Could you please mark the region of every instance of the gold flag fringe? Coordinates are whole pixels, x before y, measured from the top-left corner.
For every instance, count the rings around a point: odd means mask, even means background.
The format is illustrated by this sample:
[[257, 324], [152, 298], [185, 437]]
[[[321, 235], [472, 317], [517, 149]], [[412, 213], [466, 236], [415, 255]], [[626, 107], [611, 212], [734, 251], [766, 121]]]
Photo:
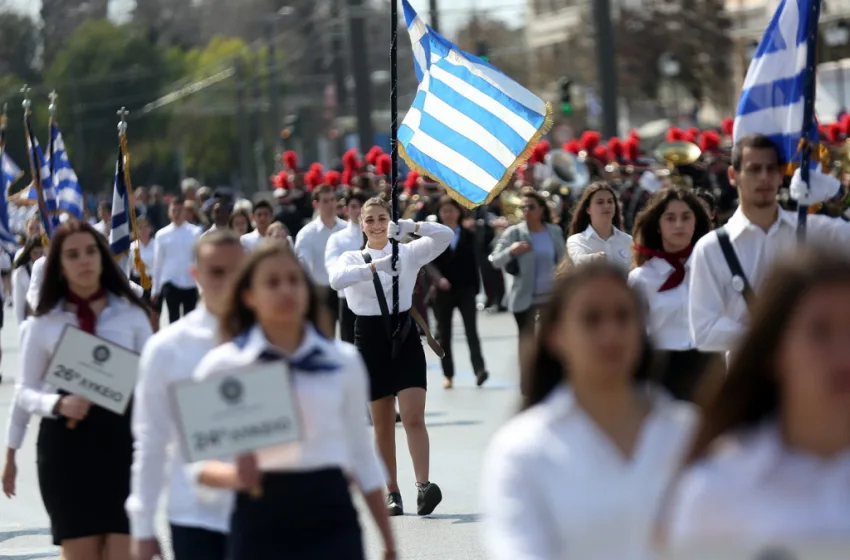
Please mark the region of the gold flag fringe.
[[[136, 222], [135, 202], [132, 187], [130, 175], [130, 157], [126, 135], [122, 135], [120, 139], [120, 151], [123, 158], [123, 167], [125, 187], [127, 194], [128, 204], [129, 208], [127, 210], [129, 217], [131, 228], [133, 238], [140, 243], [138, 233]], [[141, 257], [139, 248], [138, 246], [134, 252], [134, 265], [139, 274], [141, 285], [144, 290], [150, 290], [152, 286], [152, 281], [146, 270], [145, 265]], [[116, 256], [116, 260], [122, 259], [126, 252]]]

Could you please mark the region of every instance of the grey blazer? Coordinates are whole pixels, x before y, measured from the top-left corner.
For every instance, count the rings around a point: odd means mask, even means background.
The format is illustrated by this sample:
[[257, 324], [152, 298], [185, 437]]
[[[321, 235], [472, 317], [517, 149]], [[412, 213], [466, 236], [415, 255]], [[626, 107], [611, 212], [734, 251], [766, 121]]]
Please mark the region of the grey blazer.
[[[531, 235], [526, 223], [522, 222], [506, 229], [497, 241], [489, 259], [493, 266], [498, 269], [504, 269], [513, 259], [517, 260], [519, 267], [519, 275], [514, 277], [508, 297], [507, 304], [509, 310], [514, 313], [525, 311], [532, 306], [534, 286], [535, 265], [533, 251], [515, 257], [510, 254], [511, 245], [516, 242], [525, 241], [531, 243]], [[552, 238], [556, 259], [553, 263], [552, 274], [565, 255], [565, 239], [561, 228], [554, 224], [546, 223], [546, 227]]]

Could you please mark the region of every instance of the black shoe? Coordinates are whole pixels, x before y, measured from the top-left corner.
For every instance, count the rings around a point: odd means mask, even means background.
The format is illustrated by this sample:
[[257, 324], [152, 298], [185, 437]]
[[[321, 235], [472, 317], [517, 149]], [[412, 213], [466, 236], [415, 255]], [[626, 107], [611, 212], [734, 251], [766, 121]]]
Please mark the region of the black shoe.
[[387, 496], [387, 500], [388, 516], [399, 516], [403, 515], [403, 507], [401, 494], [398, 492], [390, 492]]
[[476, 374], [476, 384], [479, 388], [480, 387], [488, 380], [489, 376], [488, 372], [485, 370], [486, 371], [481, 371], [477, 373]]
[[401, 416], [399, 412], [396, 412], [395, 421], [397, 423], [401, 423], [402, 421]]
[[417, 510], [418, 515], [422, 516], [429, 515], [432, 513], [442, 500], [442, 494], [440, 488], [435, 484], [429, 482], [418, 487]]

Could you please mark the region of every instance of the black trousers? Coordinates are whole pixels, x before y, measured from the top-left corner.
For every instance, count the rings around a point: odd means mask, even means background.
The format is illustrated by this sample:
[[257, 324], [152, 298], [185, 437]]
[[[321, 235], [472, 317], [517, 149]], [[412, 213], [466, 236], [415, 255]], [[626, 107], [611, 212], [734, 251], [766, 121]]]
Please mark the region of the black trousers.
[[527, 309], [519, 312], [514, 312], [515, 320], [517, 324], [519, 333], [524, 334], [526, 330], [532, 328], [535, 323], [535, 321], [538, 310], [538, 306], [532, 306]]
[[676, 399], [698, 403], [700, 391], [705, 381], [706, 377], [714, 373], [718, 365], [724, 363], [725, 357], [723, 353], [706, 353], [694, 349], [682, 351], [659, 351], [659, 357], [661, 376], [660, 382]]
[[340, 326], [340, 337], [342, 341], [354, 344], [354, 336], [356, 315], [349, 308], [345, 299], [339, 297], [338, 314]]
[[438, 331], [437, 336], [438, 341], [445, 352], [442, 362], [443, 373], [446, 378], [454, 378], [454, 367], [452, 351], [452, 325], [453, 313], [455, 309], [459, 310], [465, 330], [474, 372], [478, 374], [486, 369], [483, 358], [479, 336], [477, 330], [476, 292], [472, 290], [438, 290], [432, 304], [437, 324]]
[[327, 307], [332, 319], [334, 328], [336, 327], [336, 324], [339, 319], [339, 297], [337, 292], [329, 287], [322, 287], [325, 291], [325, 295], [324, 297]]
[[174, 560], [225, 560], [227, 556], [227, 534], [195, 527], [180, 526], [172, 524], [170, 527]]
[[167, 283], [163, 286], [160, 301], [160, 311], [162, 301], [164, 301], [169, 313], [169, 322], [174, 323], [179, 319], [194, 310], [197, 305], [199, 295], [197, 288], [179, 288], [170, 283]]

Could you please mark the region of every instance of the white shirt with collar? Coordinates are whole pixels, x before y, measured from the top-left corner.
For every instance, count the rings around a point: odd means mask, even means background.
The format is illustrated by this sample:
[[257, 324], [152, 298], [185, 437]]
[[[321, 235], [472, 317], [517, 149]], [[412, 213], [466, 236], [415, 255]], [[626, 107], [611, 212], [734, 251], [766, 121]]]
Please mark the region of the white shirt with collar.
[[[337, 467], [353, 476], [362, 492], [367, 493], [384, 488], [386, 476], [376, 454], [364, 411], [368, 403], [368, 376], [359, 351], [351, 344], [323, 337], [312, 325], [308, 325], [302, 342], [291, 358], [296, 361], [319, 349], [324, 363], [336, 364], [339, 369], [312, 373], [295, 370], [291, 374], [296, 402], [302, 423], [302, 438], [300, 442], [257, 451], [257, 458], [260, 469], [267, 472], [306, 472]], [[241, 340], [232, 341], [216, 348], [206, 355], [194, 372], [194, 379], [202, 380], [254, 364], [265, 350], [283, 354], [269, 343], [259, 325], [255, 325]], [[189, 468], [197, 475], [199, 464]]]
[[[327, 271], [331, 270], [340, 258], [343, 253], [351, 251], [360, 251], [363, 244], [363, 232], [358, 222], [348, 222], [345, 228], [334, 233], [329, 237], [325, 251], [325, 266]], [[344, 299], [344, 291], [340, 291], [338, 295]]]
[[689, 298], [689, 281], [691, 262], [690, 257], [685, 263], [685, 278], [680, 285], [672, 289], [662, 292], [658, 291], [674, 270], [670, 264], [662, 258], [652, 257], [642, 265], [632, 270], [629, 275], [629, 284], [643, 295], [648, 305], [647, 323], [649, 334], [655, 348], [660, 350], [679, 351], [692, 349], [694, 346], [691, 338], [687, 310]]
[[[398, 243], [399, 271], [398, 279], [399, 291], [399, 312], [408, 311], [412, 306], [412, 296], [420, 268], [434, 260], [447, 249], [454, 236], [454, 232], [443, 224], [420, 221], [418, 235], [423, 236], [408, 243]], [[373, 275], [370, 266], [366, 264], [360, 250], [344, 252], [330, 271], [330, 286], [336, 290], [343, 290], [348, 306], [356, 316], [380, 316], [381, 312], [373, 282]], [[392, 305], [392, 276], [384, 272], [378, 272], [388, 305]], [[392, 254], [392, 243], [388, 242], [384, 248], [379, 250], [370, 248], [366, 249], [372, 257], [373, 261]]]
[[491, 442], [484, 458], [481, 485], [484, 539], [491, 560], [551, 560], [569, 558], [588, 560], [642, 560], [653, 558], [652, 539], [657, 514], [662, 506], [664, 496], [690, 440], [697, 418], [695, 410], [690, 404], [675, 401], [660, 389], [652, 389], [653, 408], [643, 425], [633, 457], [627, 460], [583, 410], [568, 387], [560, 385], [542, 402], [521, 413], [501, 428]]
[[133, 410], [134, 457], [131, 473], [131, 493], [126, 503], [126, 507], [133, 537], [139, 539], [155, 537], [155, 519], [159, 499], [170, 471], [168, 498], [168, 519], [171, 524], [226, 533], [229, 529], [229, 517], [231, 502], [230, 493], [209, 489], [201, 496], [197, 493], [187, 471], [178, 441], [178, 431], [170, 403], [169, 387], [172, 383], [192, 378], [192, 373], [202, 360], [218, 343], [218, 319], [201, 305], [179, 321], [170, 325], [153, 336], [142, 352]]
[[328, 241], [332, 234], [345, 230], [349, 223], [337, 217], [332, 227], [327, 227], [319, 216], [301, 228], [296, 236], [295, 245], [296, 254], [309, 273], [312, 280], [320, 286], [329, 286], [330, 282], [325, 257]]
[[585, 231], [571, 236], [567, 239], [567, 248], [568, 254], [573, 264], [578, 264], [590, 260], [593, 254], [604, 252], [610, 262], [628, 267], [632, 261], [632, 249], [633, 241], [631, 236], [613, 226], [613, 235], [606, 240], [602, 238], [590, 224]]
[[[33, 263], [29, 282], [29, 286], [26, 293], [26, 301], [30, 306], [33, 311], [37, 308], [40, 298], [40, 292], [44, 277], [46, 261], [46, 256], [42, 256]], [[142, 297], [144, 293], [144, 288], [134, 282], [130, 281], [130, 287], [137, 296]]]
[[[60, 397], [53, 386], [46, 381], [47, 369], [66, 325], [78, 325], [76, 313], [64, 310], [64, 299], [51, 312], [39, 317], [31, 316], [22, 324], [20, 336], [21, 372], [17, 379], [16, 390], [8, 430], [8, 446], [14, 449], [21, 447], [31, 415], [35, 414], [49, 418], [55, 418], [53, 411]], [[110, 294], [108, 304], [98, 316], [95, 331], [97, 336], [139, 353], [152, 334], [150, 322], [145, 311], [120, 297]]]
[[249, 253], [254, 251], [259, 244], [267, 237], [261, 236], [259, 230], [256, 229], [252, 231], [241, 236], [240, 240], [243, 246]]
[[155, 247], [154, 268], [152, 286], [152, 295], [158, 296], [161, 292], [164, 285], [170, 283], [177, 288], [184, 289], [195, 288], [195, 282], [191, 274], [191, 269], [194, 259], [194, 249], [196, 242], [202, 231], [200, 227], [185, 222], [178, 226], [172, 223], [157, 232], [155, 238], [156, 243]]
[[846, 538], [850, 535], [850, 449], [829, 461], [792, 450], [784, 444], [777, 421], [770, 421], [754, 428], [728, 436], [720, 442], [709, 456], [686, 469], [675, 486], [665, 515], [667, 544], [672, 551], [693, 549], [711, 543], [770, 544], [784, 542]]
[[[733, 275], [723, 255], [716, 232], [711, 231], [697, 242], [691, 257], [690, 292], [688, 311], [691, 334], [697, 348], [707, 352], [723, 352], [732, 350], [749, 322], [749, 313], [743, 294], [735, 288], [743, 287], [733, 280]], [[776, 257], [797, 245], [797, 213], [778, 209], [778, 219], [766, 232], [750, 222], [739, 207], [725, 227], [744, 273], [756, 294], [760, 285]], [[850, 240], [850, 222], [819, 215], [809, 215], [806, 224], [807, 240], [832, 245], [838, 250], [846, 251]]]
[[108, 241], [109, 235], [111, 229], [109, 224], [107, 224], [104, 220], [100, 220], [93, 226], [95, 230], [102, 234]]

